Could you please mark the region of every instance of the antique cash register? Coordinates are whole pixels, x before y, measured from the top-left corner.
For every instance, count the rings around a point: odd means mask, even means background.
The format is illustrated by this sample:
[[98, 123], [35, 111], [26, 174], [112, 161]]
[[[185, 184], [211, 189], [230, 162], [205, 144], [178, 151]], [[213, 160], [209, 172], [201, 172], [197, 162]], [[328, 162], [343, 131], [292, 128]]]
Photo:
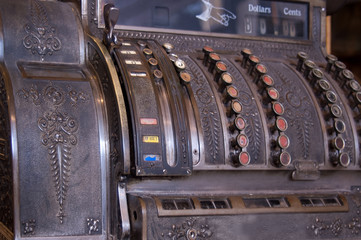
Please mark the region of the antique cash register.
[[229, 239], [251, 240], [260, 239], [361, 239], [361, 164], [359, 140], [361, 136], [361, 86], [351, 71], [335, 55], [326, 55], [326, 2], [322, 0], [271, 0], [177, 0], [86, 0], [78, 1], [26, 0], [20, 1], [0, 0], [0, 239], [43, 240], [65, 240], [170, 239], [174, 240]]

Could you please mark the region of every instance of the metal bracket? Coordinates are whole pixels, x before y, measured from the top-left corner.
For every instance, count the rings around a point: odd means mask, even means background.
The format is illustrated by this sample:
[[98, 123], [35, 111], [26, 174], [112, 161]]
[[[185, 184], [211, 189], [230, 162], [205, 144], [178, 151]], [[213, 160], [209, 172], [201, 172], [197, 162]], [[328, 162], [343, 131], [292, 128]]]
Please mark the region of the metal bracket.
[[121, 218], [121, 239], [128, 240], [126, 239], [130, 239], [130, 221], [129, 217], [127, 201], [125, 185], [121, 183], [119, 183], [118, 186], [118, 196], [119, 206]]
[[294, 164], [294, 165], [296, 169], [292, 174], [292, 178], [293, 180], [306, 181], [311, 181], [319, 179], [320, 177], [319, 164], [314, 161], [296, 161]]

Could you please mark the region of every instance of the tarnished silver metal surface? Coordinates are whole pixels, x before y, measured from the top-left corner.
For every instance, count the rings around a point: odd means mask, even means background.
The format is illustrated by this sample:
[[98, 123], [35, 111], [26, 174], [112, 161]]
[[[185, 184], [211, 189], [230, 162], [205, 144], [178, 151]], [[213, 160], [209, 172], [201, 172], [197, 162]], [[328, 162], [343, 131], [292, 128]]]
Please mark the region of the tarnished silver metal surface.
[[[0, 239], [104, 239], [186, 239], [359, 239], [361, 234], [360, 216], [361, 200], [360, 188], [361, 86], [344, 64], [333, 57], [325, 55], [325, 1], [256, 1], [250, 0], [228, 1], [115, 1], [96, 0], [70, 1], [36, 0], [14, 1], [0, 0]], [[275, 28], [268, 33], [263, 29], [271, 26]], [[249, 33], [259, 25], [259, 33]]]

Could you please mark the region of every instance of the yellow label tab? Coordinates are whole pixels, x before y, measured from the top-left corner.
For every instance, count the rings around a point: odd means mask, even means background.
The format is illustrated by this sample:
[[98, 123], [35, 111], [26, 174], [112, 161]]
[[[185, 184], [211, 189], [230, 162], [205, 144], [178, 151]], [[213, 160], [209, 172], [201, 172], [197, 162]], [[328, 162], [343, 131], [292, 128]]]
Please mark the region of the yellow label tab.
[[143, 142], [148, 143], [159, 143], [159, 137], [157, 136], [143, 136]]

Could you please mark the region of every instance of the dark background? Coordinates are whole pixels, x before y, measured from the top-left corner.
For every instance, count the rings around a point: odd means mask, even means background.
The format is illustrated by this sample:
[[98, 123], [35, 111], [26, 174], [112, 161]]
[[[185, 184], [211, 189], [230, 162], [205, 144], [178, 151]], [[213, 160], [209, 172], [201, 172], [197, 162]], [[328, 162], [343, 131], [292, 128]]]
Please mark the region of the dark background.
[[331, 53], [335, 55], [342, 61], [346, 64], [347, 68], [351, 70], [354, 74], [356, 78], [360, 83], [361, 79], [361, 2], [349, 4], [343, 7], [331, 16]]

